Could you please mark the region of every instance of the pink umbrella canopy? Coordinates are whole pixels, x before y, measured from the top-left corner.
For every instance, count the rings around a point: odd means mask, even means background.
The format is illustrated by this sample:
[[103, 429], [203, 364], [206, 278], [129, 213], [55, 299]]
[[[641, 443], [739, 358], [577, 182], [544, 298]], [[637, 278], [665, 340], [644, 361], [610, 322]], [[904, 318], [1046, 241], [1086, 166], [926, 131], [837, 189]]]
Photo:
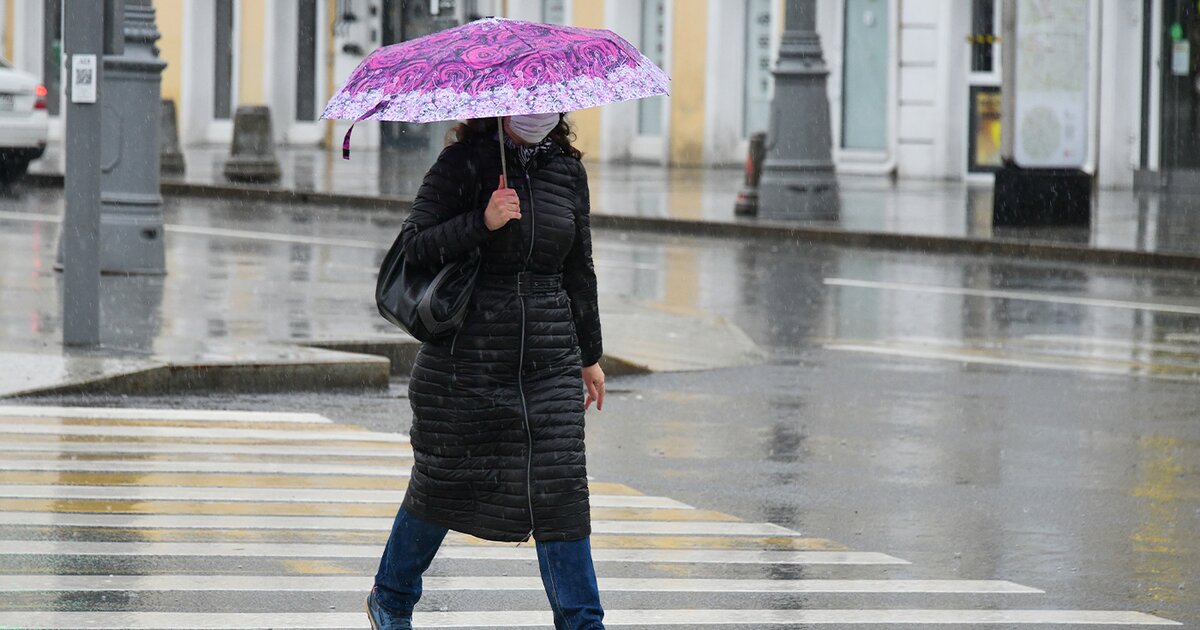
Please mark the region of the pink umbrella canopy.
[[611, 31], [536, 23], [499, 18], [486, 18], [409, 41], [379, 48], [360, 63], [341, 90], [330, 100], [321, 117], [333, 119], [421, 122], [572, 111], [620, 101], [667, 94], [669, 81], [666, 73], [625, 40]]

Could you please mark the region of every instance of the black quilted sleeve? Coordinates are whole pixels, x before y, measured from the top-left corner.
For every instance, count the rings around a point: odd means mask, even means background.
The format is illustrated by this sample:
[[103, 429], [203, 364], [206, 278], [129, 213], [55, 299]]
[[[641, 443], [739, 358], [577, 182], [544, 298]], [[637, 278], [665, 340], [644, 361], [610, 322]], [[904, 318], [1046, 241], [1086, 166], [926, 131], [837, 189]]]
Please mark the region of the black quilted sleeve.
[[472, 148], [462, 143], [455, 143], [446, 148], [426, 174], [413, 202], [410, 213], [403, 224], [401, 232], [406, 258], [414, 264], [436, 269], [466, 254], [486, 240], [491, 233], [484, 223], [483, 208], [474, 207], [478, 187], [476, 170], [470, 158]]
[[564, 262], [563, 275], [564, 287], [570, 299], [572, 315], [580, 346], [583, 366], [589, 366], [598, 362], [602, 354], [602, 342], [597, 291], [597, 282], [593, 264], [590, 225], [590, 193], [585, 169], [580, 165], [576, 186], [577, 202], [575, 221], [576, 239]]

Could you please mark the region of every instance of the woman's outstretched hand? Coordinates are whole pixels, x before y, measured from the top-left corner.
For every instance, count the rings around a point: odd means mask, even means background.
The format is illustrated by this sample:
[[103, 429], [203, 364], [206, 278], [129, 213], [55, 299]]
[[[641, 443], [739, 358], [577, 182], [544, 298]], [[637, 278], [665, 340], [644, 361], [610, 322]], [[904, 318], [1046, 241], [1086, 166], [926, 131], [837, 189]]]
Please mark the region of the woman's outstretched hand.
[[512, 220], [521, 218], [519, 199], [515, 190], [506, 187], [503, 175], [500, 180], [500, 187], [493, 192], [484, 213], [485, 226], [491, 231], [498, 230]]
[[587, 390], [587, 397], [585, 403], [585, 410], [589, 408], [592, 402], [596, 402], [598, 411], [602, 410], [605, 391], [605, 375], [598, 362], [582, 368], [582, 377]]

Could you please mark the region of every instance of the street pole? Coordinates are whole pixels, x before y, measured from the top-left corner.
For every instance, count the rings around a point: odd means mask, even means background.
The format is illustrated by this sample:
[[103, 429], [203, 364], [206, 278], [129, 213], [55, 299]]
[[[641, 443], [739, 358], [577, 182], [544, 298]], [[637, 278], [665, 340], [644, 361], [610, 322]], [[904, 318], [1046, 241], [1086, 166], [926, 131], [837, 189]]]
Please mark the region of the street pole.
[[787, 0], [785, 26], [774, 74], [774, 94], [771, 102], [769, 131], [759, 193], [759, 216], [771, 218], [837, 220], [839, 212], [837, 186], [831, 151], [830, 111], [826, 88], [828, 70], [824, 62], [819, 35], [816, 31], [816, 0]]
[[91, 0], [66, 0], [64, 15], [64, 43], [67, 56], [68, 96], [65, 108], [66, 122], [65, 137], [65, 213], [61, 239], [63, 258], [63, 296], [62, 309], [64, 346], [95, 346], [99, 344], [100, 222], [101, 103], [100, 76], [103, 70], [99, 60], [104, 51], [105, 4]]
[[103, 247], [101, 254], [101, 270], [108, 273], [161, 275], [166, 273], [160, 186], [160, 145], [158, 137], [161, 114], [161, 74], [167, 64], [157, 57], [155, 42], [161, 37], [154, 20], [155, 12], [151, 0], [104, 0], [113, 3], [117, 15], [111, 30], [115, 45], [104, 58], [105, 76], [109, 104], [103, 111], [103, 127], [112, 133], [106, 134], [103, 166], [101, 232]]

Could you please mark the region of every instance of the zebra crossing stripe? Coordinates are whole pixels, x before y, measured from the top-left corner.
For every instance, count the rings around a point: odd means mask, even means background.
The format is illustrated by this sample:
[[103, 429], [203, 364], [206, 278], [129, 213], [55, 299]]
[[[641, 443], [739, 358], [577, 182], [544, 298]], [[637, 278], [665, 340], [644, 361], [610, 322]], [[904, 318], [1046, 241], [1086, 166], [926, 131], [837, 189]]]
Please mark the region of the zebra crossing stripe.
[[36, 418], [128, 420], [239, 422], [252, 423], [277, 423], [332, 424], [331, 420], [319, 414], [307, 413], [248, 411], [173, 409], [109, 408], [43, 406], [0, 406], [0, 417], [10, 417], [31, 419]]
[[[1036, 610], [862, 609], [755, 610], [751, 609], [718, 610], [614, 610], [606, 611], [604, 624], [611, 627], [656, 625], [697, 627], [739, 625], [762, 627], [803, 624], [884, 625], [922, 625], [945, 624], [974, 625], [1182, 625], [1173, 621], [1147, 614], [1127, 611]], [[166, 628], [188, 628], [193, 630], [254, 629], [338, 629], [364, 626], [365, 613], [323, 613], [301, 612], [267, 613], [124, 612], [0, 612], [0, 626], [43, 628], [49, 630], [84, 627], [99, 630], [146, 630]], [[520, 628], [553, 626], [549, 611], [480, 611], [476, 612], [419, 612], [414, 615], [414, 626], [426, 628]]]
[[[384, 518], [340, 516], [252, 516], [215, 514], [198, 517], [192, 514], [130, 514], [0, 511], [0, 525], [20, 526], [97, 527], [132, 529], [306, 530], [329, 531], [360, 531], [385, 532], [390, 531], [393, 519], [389, 517]], [[632, 521], [592, 520], [592, 532], [597, 534], [720, 536], [801, 537], [800, 533], [776, 525], [763, 523], [684, 521]]]
[[[333, 592], [367, 592], [373, 584], [373, 577], [365, 575], [337, 576], [155, 575], [123, 576], [87, 575], [0, 575], [0, 582], [8, 592], [34, 592], [53, 591], [76, 592], [112, 591], [131, 592], [208, 591]], [[1001, 580], [904, 580], [805, 579], [791, 580], [744, 579], [625, 578], [601, 578], [598, 585], [603, 592], [790, 593], [877, 593], [900, 594], [912, 593], [967, 594], [1041, 594], [1041, 590]], [[544, 587], [540, 577], [481, 576], [475, 577], [425, 576], [422, 587], [427, 591], [541, 591]]]
[[[29, 472], [0, 470], [0, 484], [46, 484], [53, 483], [84, 486], [178, 487], [278, 488], [307, 488], [399, 491], [407, 488], [407, 478], [363, 476], [295, 475], [251, 475], [196, 473], [108, 473], [35, 471]], [[590, 491], [601, 494], [620, 496], [643, 496], [640, 492], [624, 484], [604, 482], [589, 482]]]
[[413, 455], [410, 448], [364, 448], [326, 447], [273, 444], [255, 444], [251, 445], [237, 444], [104, 442], [63, 442], [55, 441], [37, 442], [3, 441], [0, 445], [0, 452], [65, 453], [119, 455], [165, 455], [176, 454], [199, 455], [205, 454], [228, 455], [282, 456], [290, 458], [312, 456], [411, 459]]
[[[85, 486], [42, 484], [0, 485], [0, 498], [84, 499], [99, 499], [133, 501], [218, 501], [334, 503], [399, 505], [404, 496], [404, 490], [371, 490], [292, 488], [173, 487], [153, 486]], [[592, 507], [620, 507], [691, 510], [695, 507], [666, 497], [593, 494], [588, 498]]]
[[8, 458], [0, 462], [0, 471], [102, 472], [111, 473], [127, 472], [222, 473], [340, 475], [361, 475], [387, 477], [409, 477], [410, 466], [386, 465], [363, 466], [313, 463], [210, 461], [149, 461], [104, 459], [100, 460], [22, 460]]
[[349, 430], [329, 431], [237, 428], [174, 427], [154, 426], [23, 424], [10, 424], [0, 423], [0, 435], [34, 435], [124, 437], [138, 438], [145, 437], [195, 438], [212, 439], [242, 439], [329, 442], [351, 441], [360, 442], [408, 443], [408, 436], [400, 434]]
[[[380, 551], [378, 545], [263, 543], [117, 542], [48, 541], [40, 540], [0, 540], [0, 554], [15, 555], [78, 556], [153, 556], [328, 558], [378, 558]], [[793, 565], [901, 565], [909, 562], [885, 554], [873, 552], [823, 551], [778, 551], [703, 549], [597, 549], [592, 553], [595, 562], [687, 564], [770, 564]], [[531, 546], [514, 547], [445, 545], [438, 551], [438, 558], [456, 560], [536, 561], [535, 549]]]

